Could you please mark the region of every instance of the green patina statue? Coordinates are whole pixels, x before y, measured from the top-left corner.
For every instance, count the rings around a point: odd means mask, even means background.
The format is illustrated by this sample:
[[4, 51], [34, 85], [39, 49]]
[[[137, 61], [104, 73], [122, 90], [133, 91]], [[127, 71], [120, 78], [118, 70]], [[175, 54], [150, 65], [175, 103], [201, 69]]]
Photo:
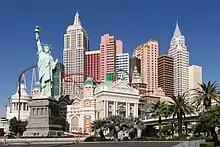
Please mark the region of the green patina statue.
[[58, 61], [57, 58], [54, 62], [52, 55], [51, 54], [51, 46], [47, 44], [41, 44], [39, 36], [40, 31], [40, 27], [38, 26], [36, 26], [35, 30], [35, 34], [37, 43], [38, 53], [37, 51], [38, 59], [38, 64], [37, 62], [39, 76], [39, 80], [41, 88], [41, 93], [39, 94], [43, 97], [49, 98], [52, 97], [53, 78], [53, 68], [54, 70]]

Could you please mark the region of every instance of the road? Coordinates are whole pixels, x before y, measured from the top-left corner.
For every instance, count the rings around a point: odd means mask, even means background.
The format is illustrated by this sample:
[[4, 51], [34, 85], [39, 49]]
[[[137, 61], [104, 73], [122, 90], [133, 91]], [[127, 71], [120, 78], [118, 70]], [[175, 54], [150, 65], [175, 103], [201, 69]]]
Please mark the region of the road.
[[111, 142], [113, 143], [87, 143], [71, 144], [60, 144], [46, 145], [40, 144], [42, 145], [0, 145], [0, 147], [29, 147], [27, 146], [36, 147], [73, 147], [71, 146], [80, 147], [111, 147], [142, 147], [173, 147], [171, 146], [178, 144], [174, 142], [123, 142], [117, 143]]

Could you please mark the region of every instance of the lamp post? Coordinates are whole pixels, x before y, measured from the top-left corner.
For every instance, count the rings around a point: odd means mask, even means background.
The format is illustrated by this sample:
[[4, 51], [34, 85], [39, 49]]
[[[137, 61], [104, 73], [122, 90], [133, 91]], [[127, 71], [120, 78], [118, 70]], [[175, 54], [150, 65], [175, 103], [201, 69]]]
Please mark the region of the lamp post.
[[[21, 72], [18, 79], [18, 121], [20, 124], [20, 110], [21, 106], [20, 102], [21, 92], [21, 86], [20, 88], [21, 82], [21, 78], [24, 73], [36, 67], [36, 65], [35, 65], [33, 66], [32, 66]], [[19, 130], [20, 125], [19, 123], [18, 128], [17, 138], [18, 137], [20, 137], [20, 128]]]

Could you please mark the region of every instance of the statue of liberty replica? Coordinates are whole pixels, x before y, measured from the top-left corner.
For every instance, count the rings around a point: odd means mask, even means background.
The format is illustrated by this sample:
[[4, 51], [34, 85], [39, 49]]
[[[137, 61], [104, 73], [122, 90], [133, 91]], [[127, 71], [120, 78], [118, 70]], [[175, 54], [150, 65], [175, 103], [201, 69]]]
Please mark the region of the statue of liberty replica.
[[42, 44], [40, 41], [40, 27], [36, 26], [35, 31], [34, 29], [36, 39], [37, 47], [37, 51], [38, 61], [37, 63], [39, 76], [40, 88], [40, 95], [38, 96], [32, 97], [32, 100], [30, 104], [29, 102], [30, 112], [29, 118], [28, 120], [28, 124], [24, 133], [23, 136], [41, 136], [39, 137], [48, 136], [58, 136], [63, 134], [62, 128], [61, 124], [63, 124], [62, 119], [59, 115], [59, 105], [56, 99], [52, 97], [54, 96], [52, 95], [53, 81], [53, 71], [55, 68], [58, 61], [56, 58], [55, 62], [51, 54], [51, 46], [47, 44]]
[[39, 75], [39, 80], [41, 87], [41, 91], [40, 95], [43, 97], [47, 97], [47, 98], [52, 96], [53, 80], [53, 71], [55, 68], [58, 61], [57, 59], [56, 59], [55, 63], [51, 54], [51, 46], [47, 44], [41, 44], [39, 36], [40, 30], [40, 29], [37, 25], [35, 31], [35, 32], [37, 44], [38, 52], [37, 51], [38, 59], [38, 63], [37, 63]]

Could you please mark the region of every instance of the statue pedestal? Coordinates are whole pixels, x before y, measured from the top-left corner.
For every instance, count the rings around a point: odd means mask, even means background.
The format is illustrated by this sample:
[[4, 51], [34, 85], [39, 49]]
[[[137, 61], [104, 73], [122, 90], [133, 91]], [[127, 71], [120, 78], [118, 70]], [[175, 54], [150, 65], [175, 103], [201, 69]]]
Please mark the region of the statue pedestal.
[[30, 103], [29, 104], [30, 111], [30, 115], [28, 119], [28, 124], [26, 128], [26, 130], [23, 134], [23, 136], [33, 137], [34, 136], [58, 136], [63, 134], [62, 127], [60, 124], [62, 124], [62, 120], [63, 121], [59, 115], [59, 107], [58, 103], [55, 99], [51, 98], [34, 97]]

